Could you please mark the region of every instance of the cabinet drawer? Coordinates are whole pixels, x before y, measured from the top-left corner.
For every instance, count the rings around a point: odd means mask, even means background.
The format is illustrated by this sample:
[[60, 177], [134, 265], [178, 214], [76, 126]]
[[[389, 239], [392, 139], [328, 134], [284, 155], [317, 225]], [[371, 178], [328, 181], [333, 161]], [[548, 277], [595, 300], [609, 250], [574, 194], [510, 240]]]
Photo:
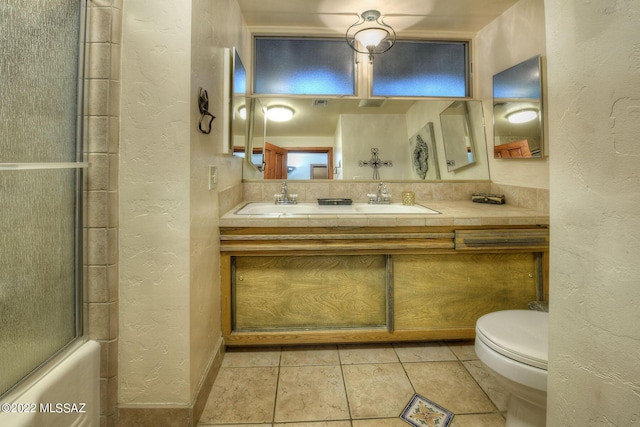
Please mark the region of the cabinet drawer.
[[455, 246], [456, 250], [474, 250], [499, 249], [508, 249], [512, 250], [516, 248], [530, 250], [548, 250], [549, 242], [549, 233], [548, 229], [494, 229], [490, 230], [455, 230]]

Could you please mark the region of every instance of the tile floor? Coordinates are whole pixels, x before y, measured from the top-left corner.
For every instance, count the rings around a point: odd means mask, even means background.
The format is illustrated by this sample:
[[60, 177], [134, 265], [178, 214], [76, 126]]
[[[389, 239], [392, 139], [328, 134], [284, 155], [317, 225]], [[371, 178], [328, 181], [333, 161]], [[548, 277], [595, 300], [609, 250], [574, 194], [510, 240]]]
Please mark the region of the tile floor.
[[199, 427], [249, 424], [301, 426], [334, 427], [364, 427], [409, 426], [398, 417], [416, 392], [455, 414], [451, 427], [491, 427], [504, 426], [503, 413], [506, 409], [506, 394], [475, 354], [472, 342], [456, 343], [398, 343], [392, 344], [228, 349], [199, 423]]

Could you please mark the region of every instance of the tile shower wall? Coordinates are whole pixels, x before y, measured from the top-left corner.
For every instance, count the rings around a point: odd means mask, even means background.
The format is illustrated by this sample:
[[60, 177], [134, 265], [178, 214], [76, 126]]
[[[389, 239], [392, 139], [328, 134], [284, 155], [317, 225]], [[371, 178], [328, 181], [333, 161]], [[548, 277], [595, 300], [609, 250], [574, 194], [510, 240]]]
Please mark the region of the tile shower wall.
[[88, 4], [85, 99], [85, 156], [90, 165], [86, 178], [85, 189], [85, 334], [101, 343], [100, 395], [101, 399], [101, 426], [116, 426], [118, 329], [118, 292], [117, 237], [118, 221], [117, 198], [118, 182], [120, 63], [122, 0], [90, 0]]

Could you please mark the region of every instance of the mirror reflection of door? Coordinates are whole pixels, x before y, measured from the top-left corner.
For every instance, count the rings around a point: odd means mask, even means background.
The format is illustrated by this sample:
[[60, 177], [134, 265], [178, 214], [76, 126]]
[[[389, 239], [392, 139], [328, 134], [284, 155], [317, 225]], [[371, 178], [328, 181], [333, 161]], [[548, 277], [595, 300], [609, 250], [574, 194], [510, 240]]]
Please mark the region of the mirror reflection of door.
[[324, 179], [333, 179], [333, 151], [331, 147], [295, 147], [293, 148], [287, 148], [287, 157], [288, 179], [293, 180]]
[[265, 166], [264, 173], [264, 179], [287, 179], [287, 150], [281, 147], [265, 142], [264, 157]]
[[328, 179], [329, 175], [328, 174], [328, 166], [325, 164], [311, 164], [310, 167], [310, 173], [311, 179]]
[[494, 158], [511, 158], [528, 157], [532, 157], [532, 155], [529, 144], [527, 139], [506, 144], [502, 144], [494, 147]]

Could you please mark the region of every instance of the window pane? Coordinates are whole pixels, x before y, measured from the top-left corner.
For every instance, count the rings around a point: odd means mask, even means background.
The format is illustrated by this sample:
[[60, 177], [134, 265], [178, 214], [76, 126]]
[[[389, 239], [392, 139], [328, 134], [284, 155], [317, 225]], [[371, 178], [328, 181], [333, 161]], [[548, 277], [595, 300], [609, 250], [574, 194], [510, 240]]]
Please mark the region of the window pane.
[[351, 95], [355, 94], [354, 76], [355, 70], [354, 53], [344, 40], [332, 39], [302, 39], [280, 38], [261, 38], [256, 38], [255, 63], [255, 93], [266, 94], [327, 95]]
[[76, 162], [76, 148], [74, 142], [76, 135], [76, 120], [75, 109], [77, 101], [78, 67], [79, 2], [66, 0], [22, 0], [3, 2], [0, 10], [0, 162]]
[[374, 96], [411, 96], [434, 97], [465, 97], [469, 95], [467, 72], [467, 42], [397, 42], [397, 43], [390, 50], [383, 54], [375, 56], [373, 67], [373, 87], [372, 92]]
[[0, 364], [2, 371], [0, 378], [0, 395], [14, 385], [75, 337], [76, 330], [75, 293], [75, 170], [53, 169], [52, 170], [0, 171], [0, 188], [4, 188], [0, 202], [3, 217], [0, 224], [0, 310], [2, 321], [0, 328]]

